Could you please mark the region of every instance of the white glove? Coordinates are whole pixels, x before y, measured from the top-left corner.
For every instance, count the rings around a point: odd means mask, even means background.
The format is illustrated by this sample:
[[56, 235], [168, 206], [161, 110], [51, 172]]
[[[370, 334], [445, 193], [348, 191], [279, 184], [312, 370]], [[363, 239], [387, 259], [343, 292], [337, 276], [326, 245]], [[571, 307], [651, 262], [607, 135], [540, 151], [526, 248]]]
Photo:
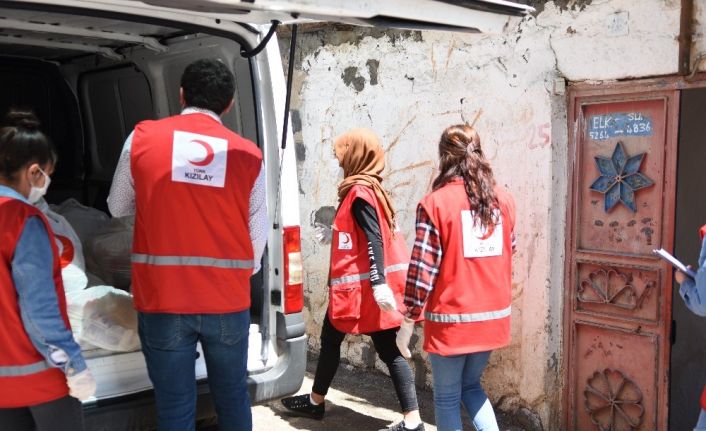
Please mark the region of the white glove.
[[332, 240], [332, 230], [331, 226], [329, 226], [319, 223], [315, 223], [314, 226], [315, 233], [315, 237], [320, 244], [330, 244]]
[[397, 304], [393, 293], [386, 283], [372, 286], [375, 300], [380, 308], [384, 311], [391, 311], [396, 310]]
[[396, 344], [403, 357], [407, 358], [411, 358], [411, 353], [409, 349], [409, 344], [414, 330], [415, 322], [409, 318], [405, 317], [397, 333], [396, 338]]
[[88, 368], [72, 376], [67, 376], [67, 383], [70, 389], [69, 394], [73, 397], [81, 401], [84, 401], [94, 395], [96, 390], [96, 382], [89, 369]]

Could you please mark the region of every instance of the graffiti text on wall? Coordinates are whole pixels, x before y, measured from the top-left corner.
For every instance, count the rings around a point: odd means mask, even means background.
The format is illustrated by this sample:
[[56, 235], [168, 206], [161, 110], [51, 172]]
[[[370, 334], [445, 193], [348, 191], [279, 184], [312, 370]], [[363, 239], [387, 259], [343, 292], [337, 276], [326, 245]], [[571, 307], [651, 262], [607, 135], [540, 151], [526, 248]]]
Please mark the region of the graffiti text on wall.
[[616, 137], [631, 136], [652, 136], [653, 132], [652, 122], [650, 118], [638, 112], [631, 112], [629, 113], [618, 113], [590, 116], [588, 122], [588, 134], [590, 139], [595, 140], [605, 140]]

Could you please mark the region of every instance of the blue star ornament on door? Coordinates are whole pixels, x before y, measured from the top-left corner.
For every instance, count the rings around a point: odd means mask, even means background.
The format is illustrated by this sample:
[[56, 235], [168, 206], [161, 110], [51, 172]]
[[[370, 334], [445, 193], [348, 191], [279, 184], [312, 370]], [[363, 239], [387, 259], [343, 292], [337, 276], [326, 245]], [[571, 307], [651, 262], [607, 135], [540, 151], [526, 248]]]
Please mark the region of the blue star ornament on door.
[[653, 181], [639, 171], [646, 152], [628, 158], [622, 142], [618, 141], [610, 159], [596, 155], [595, 159], [597, 167], [601, 175], [591, 184], [590, 189], [601, 193], [605, 195], [604, 206], [606, 212], [611, 211], [620, 201], [633, 212], [637, 212], [635, 201], [635, 191], [654, 185]]

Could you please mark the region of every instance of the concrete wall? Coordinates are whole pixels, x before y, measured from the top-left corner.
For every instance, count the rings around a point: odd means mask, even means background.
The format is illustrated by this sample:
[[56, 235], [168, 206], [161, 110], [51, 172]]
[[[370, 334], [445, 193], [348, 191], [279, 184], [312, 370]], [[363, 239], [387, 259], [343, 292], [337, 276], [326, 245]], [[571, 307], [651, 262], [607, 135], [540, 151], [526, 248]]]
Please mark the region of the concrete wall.
[[[382, 137], [388, 160], [384, 183], [397, 206], [401, 228], [411, 246], [416, 203], [428, 191], [435, 172], [438, 137], [446, 126], [464, 121], [476, 124], [498, 181], [509, 188], [517, 200], [517, 231], [519, 250], [514, 259], [512, 345], [493, 354], [483, 382], [492, 401], [507, 411], [525, 407], [537, 414], [546, 429], [557, 429], [560, 402], [562, 318], [567, 170], [567, 126], [564, 81], [608, 80], [674, 74], [678, 65], [679, 2], [675, 0], [598, 0], [574, 2], [540, 2], [542, 11], [535, 17], [509, 19], [506, 35], [476, 35], [435, 32], [411, 32], [325, 26], [300, 33], [295, 61], [296, 70], [292, 103], [299, 169], [304, 261], [306, 269], [307, 324], [311, 348], [316, 351], [327, 299], [328, 248], [315, 243], [309, 221], [328, 218], [336, 204], [336, 185], [340, 177], [330, 146], [334, 137], [352, 127], [370, 127]], [[341, 353], [352, 365], [383, 368], [367, 336], [348, 337]], [[430, 384], [430, 371], [423, 352], [414, 357], [418, 383]], [[279, 40], [286, 58], [289, 42], [285, 32]], [[421, 352], [421, 342], [417, 339], [416, 352]]]

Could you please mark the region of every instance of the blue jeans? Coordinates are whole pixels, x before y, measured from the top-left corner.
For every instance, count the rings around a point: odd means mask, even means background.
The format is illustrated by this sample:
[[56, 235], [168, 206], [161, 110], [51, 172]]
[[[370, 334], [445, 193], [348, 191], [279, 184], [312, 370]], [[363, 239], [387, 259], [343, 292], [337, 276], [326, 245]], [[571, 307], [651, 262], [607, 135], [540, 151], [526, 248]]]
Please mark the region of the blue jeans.
[[492, 406], [480, 384], [481, 377], [491, 352], [479, 352], [470, 354], [451, 356], [443, 356], [435, 354], [429, 354], [432, 367], [436, 424], [438, 431], [462, 431], [462, 426], [460, 406], [463, 404], [478, 431], [497, 431], [498, 427]]
[[706, 431], [706, 410], [702, 409], [695, 428], [694, 427], [694, 431]]
[[252, 431], [252, 416], [247, 384], [247, 360], [249, 325], [250, 321], [249, 310], [240, 312], [224, 314], [181, 314], [139, 313], [139, 333], [150, 379], [153, 383], [158, 414], [158, 429], [166, 431], [191, 431], [195, 430], [196, 394], [195, 362], [197, 342], [201, 342], [206, 362], [210, 390], [218, 417], [219, 429], [230, 431]]

